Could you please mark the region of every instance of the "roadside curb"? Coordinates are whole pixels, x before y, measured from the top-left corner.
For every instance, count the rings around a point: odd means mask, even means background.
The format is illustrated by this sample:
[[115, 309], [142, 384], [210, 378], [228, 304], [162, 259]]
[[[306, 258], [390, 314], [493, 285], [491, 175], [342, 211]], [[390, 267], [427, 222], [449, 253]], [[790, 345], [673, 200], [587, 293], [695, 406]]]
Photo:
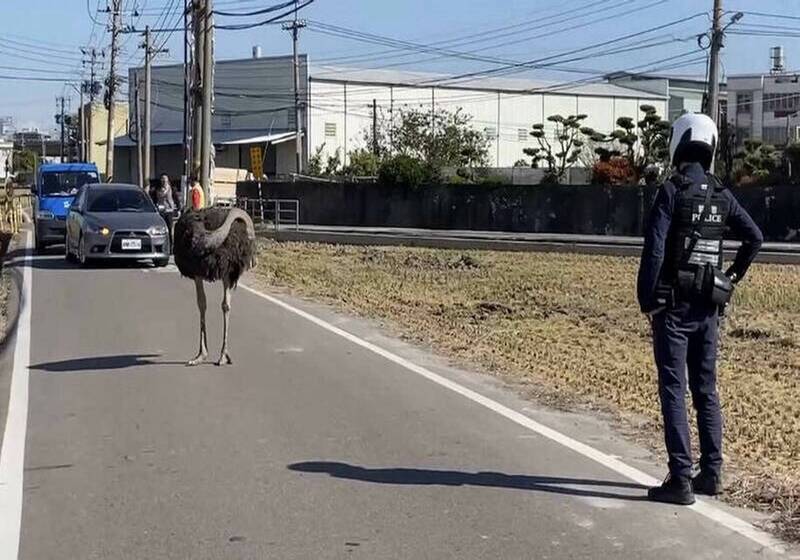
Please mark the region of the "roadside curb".
[[0, 449], [2, 449], [3, 439], [9, 404], [9, 392], [10, 388], [17, 329], [22, 306], [29, 302], [23, 302], [22, 293], [23, 276], [19, 267], [10, 263], [21, 248], [20, 237], [10, 242], [6, 253], [0, 262], [0, 269], [9, 275], [11, 282], [7, 305], [7, 321], [5, 330], [0, 337]]

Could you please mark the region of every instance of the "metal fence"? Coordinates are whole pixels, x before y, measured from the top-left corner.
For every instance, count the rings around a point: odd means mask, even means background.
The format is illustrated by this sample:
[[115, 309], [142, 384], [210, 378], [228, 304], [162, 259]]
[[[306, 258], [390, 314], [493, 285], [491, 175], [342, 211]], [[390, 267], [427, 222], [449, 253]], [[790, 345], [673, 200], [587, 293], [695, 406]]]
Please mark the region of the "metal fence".
[[276, 231], [285, 226], [293, 228], [296, 232], [299, 228], [300, 202], [296, 199], [267, 199], [238, 197], [236, 201], [236, 205], [247, 212], [253, 219], [255, 223], [270, 224]]

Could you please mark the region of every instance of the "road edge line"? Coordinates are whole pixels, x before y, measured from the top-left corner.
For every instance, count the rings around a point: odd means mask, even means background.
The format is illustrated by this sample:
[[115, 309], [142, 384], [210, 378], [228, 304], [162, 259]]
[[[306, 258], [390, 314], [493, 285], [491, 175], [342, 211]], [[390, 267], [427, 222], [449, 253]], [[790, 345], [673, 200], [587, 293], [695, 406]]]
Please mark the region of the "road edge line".
[[0, 558], [14, 560], [18, 558], [21, 534], [24, 464], [28, 411], [30, 348], [31, 336], [32, 272], [30, 264], [30, 242], [32, 233], [28, 230], [24, 246], [26, 256], [22, 259], [23, 273], [22, 288], [20, 292], [19, 315], [15, 336], [15, 344], [6, 422], [0, 455]]
[[[542, 424], [525, 415], [462, 385], [336, 326], [310, 313], [247, 285], [241, 284], [243, 289], [279, 307], [311, 322], [319, 327], [345, 339], [468, 399], [494, 412], [623, 476], [634, 482], [647, 486], [659, 484], [659, 480], [640, 470], [630, 466], [618, 459]], [[784, 543], [779, 539], [747, 522], [703, 500], [699, 500], [689, 509], [754, 542], [779, 554], [784, 554], [786, 550]]]

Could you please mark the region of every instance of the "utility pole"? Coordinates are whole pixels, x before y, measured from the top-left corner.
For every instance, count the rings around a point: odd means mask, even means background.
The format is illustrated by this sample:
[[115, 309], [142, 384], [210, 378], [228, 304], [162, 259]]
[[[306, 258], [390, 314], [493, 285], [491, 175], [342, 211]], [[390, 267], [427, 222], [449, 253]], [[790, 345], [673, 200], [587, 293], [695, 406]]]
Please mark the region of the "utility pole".
[[302, 129], [301, 124], [300, 78], [300, 68], [298, 46], [299, 29], [306, 27], [306, 22], [298, 19], [299, 0], [295, 0], [294, 5], [294, 21], [283, 24], [283, 29], [292, 31], [293, 47], [294, 98], [295, 112], [296, 150], [296, 174], [302, 173], [302, 165], [303, 143], [301, 136]]
[[96, 69], [98, 54], [103, 55], [94, 48], [90, 49], [82, 49], [83, 55], [89, 59], [83, 61], [83, 65], [90, 64], [90, 79], [87, 87], [85, 81], [83, 85], [87, 90], [89, 97], [89, 116], [86, 123], [86, 136], [88, 140], [85, 147], [85, 161], [90, 161], [92, 157], [93, 136], [92, 123], [94, 112], [94, 107], [97, 91]]
[[204, 11], [202, 15], [203, 39], [202, 107], [202, 131], [201, 154], [201, 184], [207, 201], [211, 201], [212, 161], [212, 115], [214, 80], [214, 57], [213, 0], [203, 0], [204, 6]]
[[708, 114], [718, 126], [719, 122], [720, 63], [720, 53], [723, 46], [723, 41], [724, 31], [722, 28], [722, 19], [723, 13], [722, 0], [714, 0], [713, 21], [711, 36], [709, 74], [709, 95]]
[[60, 154], [61, 162], [64, 163], [65, 157], [65, 96], [61, 96], [57, 98], [57, 106], [60, 102], [60, 112], [58, 120], [60, 124]]
[[146, 190], [144, 168], [144, 153], [143, 144], [141, 98], [140, 94], [141, 88], [140, 78], [136, 74], [136, 81], [134, 85], [134, 101], [135, 105], [134, 112], [136, 134], [137, 152], [137, 173], [138, 183], [144, 191]]
[[80, 120], [80, 134], [79, 147], [78, 160], [82, 162], [86, 162], [86, 136], [85, 117], [84, 94], [84, 89], [82, 82], [79, 89], [80, 97], [80, 109], [78, 113]]
[[373, 119], [372, 128], [373, 152], [376, 157], [379, 155], [378, 128], [377, 104], [377, 100], [373, 98], [372, 107], [372, 121]]
[[143, 122], [138, 134], [142, 137], [143, 163], [143, 182], [142, 187], [148, 190], [151, 177], [151, 114], [152, 92], [152, 78], [151, 73], [152, 60], [155, 55], [161, 53], [168, 51], [165, 49], [155, 49], [152, 44], [152, 34], [149, 26], [146, 26], [144, 35], [145, 37], [144, 43], [140, 46], [145, 49], [145, 62], [144, 111]]
[[202, 170], [201, 157], [201, 148], [203, 124], [202, 120], [203, 116], [203, 93], [202, 89], [203, 79], [204, 44], [204, 30], [203, 21], [205, 9], [205, 0], [192, 0], [192, 14], [194, 42], [192, 77], [192, 89], [191, 93], [192, 101], [192, 124], [191, 175], [197, 180], [201, 181]]
[[108, 181], [113, 178], [114, 127], [116, 84], [117, 80], [116, 73], [116, 61], [118, 53], [118, 37], [120, 32], [121, 8], [121, 4], [122, 0], [111, 0], [110, 14], [111, 22], [110, 70], [107, 87], [108, 104], [107, 137], [106, 164], [106, 176]]
[[[187, 189], [187, 183], [191, 174], [191, 146], [192, 134], [191, 130], [192, 122], [191, 81], [192, 80], [189, 41], [189, 31], [191, 10], [190, 7], [192, 0], [188, 2], [184, 1], [184, 36], [183, 40], [184, 62], [184, 109], [183, 132], [183, 159], [182, 196], [185, 196]], [[185, 199], [181, 201], [185, 204]]]

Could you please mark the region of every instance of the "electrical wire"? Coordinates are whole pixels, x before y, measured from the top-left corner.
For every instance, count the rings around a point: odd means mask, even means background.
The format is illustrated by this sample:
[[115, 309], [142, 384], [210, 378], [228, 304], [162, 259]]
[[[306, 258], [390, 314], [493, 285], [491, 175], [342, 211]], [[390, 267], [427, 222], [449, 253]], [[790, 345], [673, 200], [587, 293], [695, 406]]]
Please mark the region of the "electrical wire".
[[215, 10], [214, 9], [213, 14], [227, 17], [248, 17], [266, 14], [283, 9], [294, 4], [294, 0], [288, 0], [288, 1], [265, 8], [248, 12], [230, 12]]
[[316, 0], [306, 0], [303, 2], [298, 4], [297, 7], [282, 13], [278, 15], [256, 23], [232, 25], [214, 25], [215, 29], [226, 30], [245, 30], [263, 26], [277, 23], [284, 18], [312, 4]]

